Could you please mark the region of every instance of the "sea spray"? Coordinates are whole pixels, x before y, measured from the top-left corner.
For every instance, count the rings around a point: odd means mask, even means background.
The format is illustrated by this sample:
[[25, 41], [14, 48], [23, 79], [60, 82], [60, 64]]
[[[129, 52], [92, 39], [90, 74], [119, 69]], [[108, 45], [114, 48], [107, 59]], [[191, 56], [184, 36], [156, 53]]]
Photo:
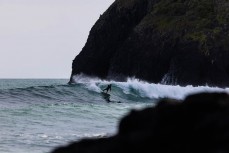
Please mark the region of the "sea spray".
[[187, 86], [181, 86], [177, 85], [175, 86], [171, 85], [167, 85], [150, 83], [134, 78], [128, 78], [126, 82], [107, 81], [101, 80], [97, 78], [92, 78], [88, 77], [88, 76], [84, 78], [83, 75], [79, 75], [74, 77], [75, 81], [81, 84], [83, 83], [89, 90], [92, 90], [96, 92], [101, 92], [102, 87], [104, 87], [109, 84], [112, 84], [113, 87], [116, 87], [125, 94], [134, 96], [138, 97], [154, 99], [163, 98], [168, 98], [183, 99], [188, 95], [197, 93], [202, 92], [225, 92], [229, 93], [229, 88], [224, 88], [226, 89], [216, 87], [202, 86], [195, 87], [191, 85]]

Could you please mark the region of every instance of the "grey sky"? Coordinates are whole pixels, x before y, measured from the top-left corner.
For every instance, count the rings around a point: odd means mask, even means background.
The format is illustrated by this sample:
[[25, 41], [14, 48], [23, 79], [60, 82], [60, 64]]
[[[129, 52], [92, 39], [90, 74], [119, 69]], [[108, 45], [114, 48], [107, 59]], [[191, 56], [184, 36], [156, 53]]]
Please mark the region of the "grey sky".
[[71, 71], [71, 65], [74, 58], [81, 50], [85, 43], [91, 28], [99, 17], [115, 0], [0, 0], [0, 74], [0, 78], [69, 78]]

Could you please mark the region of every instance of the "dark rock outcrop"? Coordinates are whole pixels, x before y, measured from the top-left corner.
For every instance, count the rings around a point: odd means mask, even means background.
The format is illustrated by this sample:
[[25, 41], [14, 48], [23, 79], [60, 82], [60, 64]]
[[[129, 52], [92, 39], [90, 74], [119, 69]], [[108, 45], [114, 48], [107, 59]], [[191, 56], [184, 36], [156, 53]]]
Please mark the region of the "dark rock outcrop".
[[99, 19], [91, 30], [86, 44], [79, 55], [74, 59], [72, 67], [72, 76], [82, 73], [91, 76], [96, 76], [105, 79], [109, 79], [124, 80], [128, 77], [134, 77], [151, 82], [184, 85], [201, 85], [220, 86], [224, 87], [229, 85], [229, 5], [229, 1], [225, 0], [138, 0], [116, 0], [104, 14]]
[[225, 153], [229, 152], [229, 95], [222, 93], [204, 93], [188, 96], [184, 101], [168, 100], [162, 100], [153, 108], [147, 108], [141, 111], [133, 111], [127, 116], [122, 119], [119, 126], [118, 134], [109, 138], [91, 139], [86, 139], [72, 144], [66, 147], [61, 147], [52, 152], [55, 153], [125, 153], [129, 152], [134, 153], [190, 153], [200, 152], [211, 153]]

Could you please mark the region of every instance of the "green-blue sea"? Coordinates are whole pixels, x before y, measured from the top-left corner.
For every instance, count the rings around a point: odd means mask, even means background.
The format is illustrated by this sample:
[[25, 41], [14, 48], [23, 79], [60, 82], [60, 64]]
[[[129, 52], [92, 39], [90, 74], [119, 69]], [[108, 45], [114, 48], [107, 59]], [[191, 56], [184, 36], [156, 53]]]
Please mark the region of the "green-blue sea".
[[[51, 151], [56, 147], [65, 145], [73, 141], [77, 141], [83, 138], [105, 137], [114, 135], [117, 131], [117, 129], [120, 119], [132, 109], [142, 109], [146, 107], [152, 107], [162, 98], [172, 98], [181, 99], [190, 94], [201, 92], [229, 92], [229, 89], [213, 88], [207, 86], [197, 87], [189, 86], [183, 87], [149, 83], [141, 81], [137, 79], [129, 79], [125, 82], [106, 81], [79, 76], [74, 78], [76, 83], [68, 84], [68, 79], [0, 79], [0, 153], [47, 153]], [[108, 84], [112, 84], [112, 89], [109, 95], [101, 92]]]

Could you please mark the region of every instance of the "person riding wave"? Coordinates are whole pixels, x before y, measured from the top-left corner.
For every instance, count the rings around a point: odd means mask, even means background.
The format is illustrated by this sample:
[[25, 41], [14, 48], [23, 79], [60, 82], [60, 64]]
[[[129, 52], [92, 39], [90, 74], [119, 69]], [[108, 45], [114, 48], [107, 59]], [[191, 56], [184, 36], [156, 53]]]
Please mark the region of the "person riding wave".
[[111, 84], [109, 84], [104, 90], [103, 88], [103, 93], [105, 90], [107, 94], [110, 89], [111, 92]]

